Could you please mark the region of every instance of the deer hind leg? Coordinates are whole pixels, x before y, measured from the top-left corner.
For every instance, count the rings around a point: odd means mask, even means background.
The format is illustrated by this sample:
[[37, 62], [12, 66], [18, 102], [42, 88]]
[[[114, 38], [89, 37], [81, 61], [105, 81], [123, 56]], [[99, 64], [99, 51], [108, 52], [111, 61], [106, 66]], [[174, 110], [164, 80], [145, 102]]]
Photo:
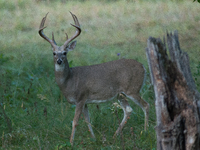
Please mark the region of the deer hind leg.
[[115, 133], [113, 137], [113, 138], [121, 132], [129, 117], [131, 115], [132, 109], [129, 104], [127, 100], [125, 95], [121, 93], [118, 95], [118, 98], [120, 102], [120, 104], [123, 110], [124, 114], [124, 115], [123, 119]]
[[145, 121], [144, 128], [145, 132], [148, 126], [149, 111], [149, 104], [144, 100], [139, 96], [141, 95], [133, 95], [133, 96], [128, 95], [126, 96], [134, 102], [141, 107], [144, 112], [145, 116]]
[[88, 125], [89, 130], [93, 138], [95, 139], [95, 135], [94, 134], [90, 121], [89, 113], [87, 105], [85, 103], [85, 106], [83, 110], [84, 117], [86, 122]]
[[72, 125], [72, 131], [71, 135], [70, 140], [71, 145], [73, 146], [73, 144], [75, 133], [76, 126], [78, 125], [78, 121], [82, 112], [84, 105], [83, 101], [79, 102], [81, 103], [76, 104], [75, 114]]

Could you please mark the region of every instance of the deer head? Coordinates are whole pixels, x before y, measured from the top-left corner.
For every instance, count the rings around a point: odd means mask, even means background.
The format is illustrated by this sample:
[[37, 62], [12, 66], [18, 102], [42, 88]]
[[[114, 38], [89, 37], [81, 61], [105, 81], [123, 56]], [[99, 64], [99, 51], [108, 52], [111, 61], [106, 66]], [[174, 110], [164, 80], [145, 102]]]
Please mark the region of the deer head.
[[52, 40], [50, 39], [44, 34], [43, 29], [47, 28], [45, 26], [44, 28], [45, 21], [47, 17], [48, 13], [46, 15], [42, 20], [38, 31], [41, 37], [43, 38], [51, 44], [53, 52], [54, 60], [55, 65], [59, 65], [60, 67], [58, 68], [65, 68], [60, 66], [63, 66], [67, 60], [66, 56], [68, 52], [74, 49], [76, 45], [76, 41], [73, 41], [71, 44], [70, 42], [80, 35], [81, 31], [80, 25], [78, 20], [76, 16], [70, 12], [72, 16], [75, 23], [75, 26], [74, 24], [70, 24], [76, 28], [76, 31], [74, 35], [70, 38], [69, 39], [67, 34], [66, 32], [66, 37], [67, 39], [63, 45], [58, 47], [55, 41], [53, 31], [52, 34]]

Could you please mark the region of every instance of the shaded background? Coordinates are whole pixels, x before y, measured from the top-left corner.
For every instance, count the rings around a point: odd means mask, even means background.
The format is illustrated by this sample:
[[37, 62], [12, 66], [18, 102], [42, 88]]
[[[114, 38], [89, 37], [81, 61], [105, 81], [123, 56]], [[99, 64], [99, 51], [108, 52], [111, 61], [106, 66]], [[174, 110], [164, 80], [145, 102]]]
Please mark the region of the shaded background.
[[[83, 66], [101, 63], [124, 58], [131, 58], [143, 63], [148, 71], [148, 66], [145, 51], [148, 36], [161, 37], [168, 31], [179, 30], [179, 35], [181, 48], [189, 54], [191, 69], [198, 88], [199, 89], [200, 80], [199, 41], [200, 10], [199, 3], [188, 0], [171, 0], [167, 1], [163, 0], [105, 0], [101, 1], [89, 0], [76, 0], [72, 1], [58, 0], [5, 0], [0, 0], [0, 99], [0, 147], [7, 149], [70, 149], [69, 139], [71, 132], [71, 124], [74, 114], [75, 106], [69, 104], [63, 96], [55, 83], [54, 72], [53, 58], [50, 44], [42, 39], [38, 34], [38, 30], [41, 19], [49, 12], [46, 22], [47, 27], [44, 31], [47, 36], [51, 37], [51, 32], [53, 31], [58, 45], [62, 45], [66, 39], [65, 32], [71, 37], [74, 33], [76, 29], [69, 24], [74, 22], [69, 12], [73, 12], [78, 18], [81, 25], [82, 31], [81, 35], [77, 38], [77, 45], [74, 51], [69, 52], [67, 56], [71, 67], [76, 66]], [[123, 138], [118, 137], [115, 139], [111, 138], [118, 126], [118, 120], [112, 102], [99, 105], [90, 105], [89, 107], [92, 123], [97, 140], [95, 141], [91, 139], [87, 126], [82, 117], [77, 128], [75, 138], [75, 149], [122, 149], [122, 144], [124, 144], [126, 149], [136, 149], [152, 150], [156, 149], [156, 138], [154, 128], [156, 124], [155, 119], [154, 96], [148, 73], [148, 77], [144, 88], [141, 94], [143, 98], [150, 103], [150, 111], [149, 128], [145, 133], [144, 128], [144, 115], [142, 110], [131, 101], [130, 104], [134, 110], [123, 131]], [[121, 120], [123, 116], [123, 111], [118, 107], [117, 112]]]

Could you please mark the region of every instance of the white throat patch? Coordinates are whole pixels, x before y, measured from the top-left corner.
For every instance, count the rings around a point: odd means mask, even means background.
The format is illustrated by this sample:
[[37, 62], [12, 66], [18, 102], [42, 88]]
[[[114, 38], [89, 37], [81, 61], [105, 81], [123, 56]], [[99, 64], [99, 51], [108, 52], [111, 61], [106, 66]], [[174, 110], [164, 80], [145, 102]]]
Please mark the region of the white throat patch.
[[60, 65], [59, 66], [56, 62], [55, 67], [55, 71], [59, 72], [60, 71], [64, 71], [65, 65], [64, 63]]

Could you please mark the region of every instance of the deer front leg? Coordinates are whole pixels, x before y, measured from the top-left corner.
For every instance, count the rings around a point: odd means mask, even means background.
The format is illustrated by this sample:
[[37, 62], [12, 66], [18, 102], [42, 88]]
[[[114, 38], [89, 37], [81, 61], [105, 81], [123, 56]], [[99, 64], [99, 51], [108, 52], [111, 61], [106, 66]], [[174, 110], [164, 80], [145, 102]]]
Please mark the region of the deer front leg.
[[78, 102], [80, 103], [76, 104], [75, 114], [72, 125], [72, 131], [71, 135], [70, 140], [71, 145], [73, 146], [73, 144], [75, 133], [75, 129], [78, 124], [78, 121], [82, 112], [84, 105], [84, 103], [82, 102]]

